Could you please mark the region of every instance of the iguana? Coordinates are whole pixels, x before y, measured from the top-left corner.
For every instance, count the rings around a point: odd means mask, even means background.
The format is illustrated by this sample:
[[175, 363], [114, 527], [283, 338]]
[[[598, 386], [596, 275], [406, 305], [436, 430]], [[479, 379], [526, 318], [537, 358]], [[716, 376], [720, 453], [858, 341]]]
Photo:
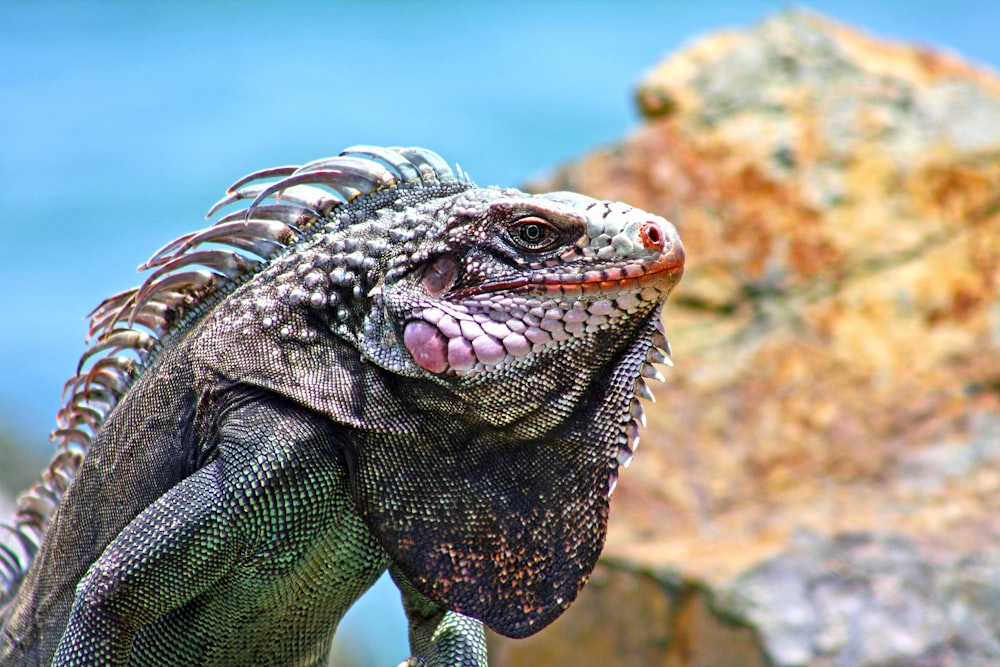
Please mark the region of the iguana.
[[683, 272], [684, 252], [675, 228], [664, 219], [625, 205], [562, 192], [531, 196], [515, 189], [483, 188], [426, 149], [356, 146], [331, 159], [258, 171], [238, 181], [208, 215], [236, 206], [211, 226], [168, 243], [140, 268], [152, 271], [142, 286], [107, 298], [91, 314], [91, 344], [65, 391], [55, 457], [43, 480], [21, 498], [7, 545], [0, 550], [0, 661], [4, 665], [323, 665], [336, 625], [351, 604], [388, 568], [401, 592], [410, 627], [411, 665], [486, 665], [483, 624], [508, 637], [525, 637], [551, 623], [578, 596], [602, 548], [618, 468], [631, 458], [644, 417], [638, 398], [652, 399], [643, 379], [661, 377], [651, 364], [668, 362], [669, 349], [660, 320], [662, 303]]

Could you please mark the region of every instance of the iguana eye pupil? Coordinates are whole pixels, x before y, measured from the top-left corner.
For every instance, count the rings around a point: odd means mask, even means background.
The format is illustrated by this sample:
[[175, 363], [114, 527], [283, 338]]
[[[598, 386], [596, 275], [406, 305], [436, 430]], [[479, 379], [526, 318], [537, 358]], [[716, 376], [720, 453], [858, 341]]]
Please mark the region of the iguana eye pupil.
[[524, 249], [533, 251], [544, 250], [554, 245], [558, 238], [554, 231], [549, 223], [538, 218], [527, 218], [517, 222], [511, 230], [511, 236], [517, 245]]

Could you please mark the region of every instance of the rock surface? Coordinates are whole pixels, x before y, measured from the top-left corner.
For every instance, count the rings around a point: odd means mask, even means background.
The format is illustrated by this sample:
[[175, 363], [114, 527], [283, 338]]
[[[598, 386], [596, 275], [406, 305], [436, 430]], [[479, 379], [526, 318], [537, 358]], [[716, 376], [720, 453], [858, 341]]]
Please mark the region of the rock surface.
[[880, 41], [808, 12], [788, 12], [747, 30], [702, 38], [651, 70], [637, 90], [644, 123], [620, 144], [592, 154], [534, 185], [541, 190], [566, 188], [630, 203], [663, 214], [678, 226], [688, 252], [687, 274], [665, 311], [676, 364], [660, 387], [633, 467], [623, 472], [614, 501], [606, 561], [574, 607], [548, 630], [522, 643], [494, 639], [494, 665], [833, 665], [1000, 665], [1000, 78], [946, 53]]

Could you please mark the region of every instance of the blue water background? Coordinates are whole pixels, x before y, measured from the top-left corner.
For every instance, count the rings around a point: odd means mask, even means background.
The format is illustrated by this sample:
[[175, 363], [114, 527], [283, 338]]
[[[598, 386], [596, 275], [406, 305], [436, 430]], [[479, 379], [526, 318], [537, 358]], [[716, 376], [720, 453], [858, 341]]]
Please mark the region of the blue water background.
[[[711, 30], [747, 26], [787, 6], [781, 2], [540, 2], [534, 0], [502, 3], [416, 2], [0, 2], [0, 421], [44, 453], [63, 382], [75, 367], [85, 332], [84, 314], [104, 296], [136, 284], [135, 266], [164, 242], [204, 224], [202, 215], [235, 178], [260, 167], [309, 161], [355, 143], [425, 145], [458, 162], [481, 184], [515, 185], [599, 145], [616, 141], [637, 123], [631, 92], [640, 75], [669, 52]], [[829, 0], [809, 5], [821, 12], [886, 37], [941, 46], [996, 69], [1000, 62], [1000, 2], [857, 2]], [[346, 635], [374, 632], [367, 659], [373, 664], [394, 665], [406, 654], [405, 632], [392, 589], [383, 583], [343, 628]]]

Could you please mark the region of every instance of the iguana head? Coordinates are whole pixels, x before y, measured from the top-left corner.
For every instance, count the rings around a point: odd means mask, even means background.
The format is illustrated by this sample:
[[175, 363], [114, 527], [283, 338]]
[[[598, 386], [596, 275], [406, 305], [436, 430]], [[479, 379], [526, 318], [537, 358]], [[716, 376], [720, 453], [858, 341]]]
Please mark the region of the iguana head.
[[[148, 335], [134, 342], [114, 326], [121, 322], [143, 324], [159, 337], [184, 333], [195, 365], [230, 382], [253, 384], [285, 396], [337, 422], [357, 509], [398, 567], [422, 593], [447, 608], [478, 618], [500, 633], [515, 637], [530, 635], [556, 618], [581, 590], [603, 546], [610, 498], [620, 465], [629, 463], [644, 417], [638, 398], [651, 398], [643, 377], [659, 377], [652, 363], [667, 361], [668, 348], [660, 320], [661, 305], [683, 272], [684, 252], [675, 228], [664, 219], [628, 206], [568, 193], [530, 195], [513, 189], [479, 188], [429, 150], [356, 147], [338, 157], [257, 172], [235, 184], [221, 206], [252, 199], [251, 205], [221, 218], [214, 226], [166, 245], [147, 265], [156, 271], [141, 289], [111, 298], [96, 311], [94, 327], [106, 347], [157, 348]], [[192, 250], [205, 242], [236, 248]]]
[[645, 316], [665, 298], [683, 271], [684, 252], [675, 229], [666, 220], [620, 203], [604, 202], [569, 193], [531, 196], [497, 189], [477, 189], [454, 197], [453, 208], [432, 254], [415, 264], [399, 257], [382, 291], [383, 303], [399, 326], [400, 337], [414, 364], [432, 375], [491, 377], [500, 382], [504, 374], [529, 372], [527, 368], [561, 348], [584, 345], [600, 332], [617, 330], [627, 319]]

